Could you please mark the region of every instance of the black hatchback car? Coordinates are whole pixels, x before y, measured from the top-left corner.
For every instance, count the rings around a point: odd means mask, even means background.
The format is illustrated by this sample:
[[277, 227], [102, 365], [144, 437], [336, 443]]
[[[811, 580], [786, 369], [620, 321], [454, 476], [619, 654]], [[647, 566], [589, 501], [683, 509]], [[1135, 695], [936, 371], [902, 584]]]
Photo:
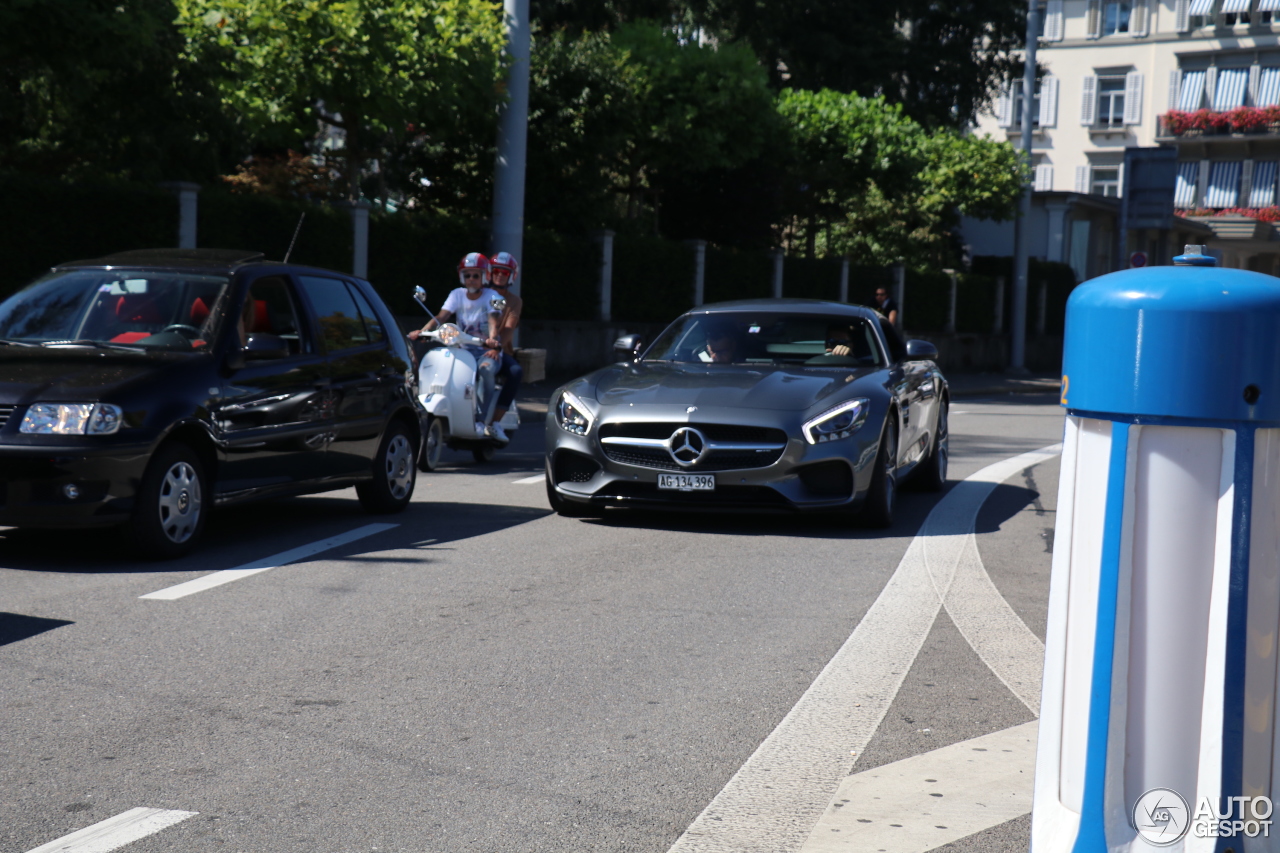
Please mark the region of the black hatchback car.
[[253, 499], [327, 491], [354, 485], [363, 507], [378, 514], [403, 510], [412, 498], [422, 419], [408, 347], [392, 316], [368, 282], [332, 271], [265, 261], [260, 254], [226, 250], [137, 250], [61, 266], [0, 303], [0, 526], [53, 528], [122, 525], [141, 553], [155, 557], [178, 557], [194, 547], [211, 508]]

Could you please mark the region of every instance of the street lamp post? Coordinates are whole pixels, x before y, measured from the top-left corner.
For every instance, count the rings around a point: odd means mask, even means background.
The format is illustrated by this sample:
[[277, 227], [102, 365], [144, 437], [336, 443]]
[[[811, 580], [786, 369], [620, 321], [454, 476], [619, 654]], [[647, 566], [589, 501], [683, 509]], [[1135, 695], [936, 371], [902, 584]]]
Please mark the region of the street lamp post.
[[[1014, 373], [1026, 373], [1025, 358], [1027, 298], [1028, 294], [1029, 228], [1033, 185], [1029, 183], [1024, 188], [1018, 218], [1015, 223], [1015, 250], [1011, 355], [1008, 371]], [[1021, 124], [1021, 143], [1024, 161], [1029, 165], [1032, 160], [1032, 114], [1036, 77], [1036, 53], [1040, 12], [1037, 0], [1028, 0], [1028, 5]]]

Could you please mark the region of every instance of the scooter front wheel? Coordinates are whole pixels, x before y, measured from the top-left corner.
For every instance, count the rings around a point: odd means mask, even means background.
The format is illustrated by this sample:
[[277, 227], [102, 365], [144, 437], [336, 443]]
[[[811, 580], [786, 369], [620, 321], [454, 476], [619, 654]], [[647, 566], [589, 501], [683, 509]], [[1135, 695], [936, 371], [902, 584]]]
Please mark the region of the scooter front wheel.
[[493, 459], [497, 448], [492, 444], [487, 443], [483, 445], [472, 448], [473, 457], [477, 463], [488, 463]]
[[430, 417], [419, 456], [418, 465], [419, 469], [425, 472], [430, 472], [435, 470], [439, 467], [445, 443], [443, 426], [441, 420], [435, 417]]

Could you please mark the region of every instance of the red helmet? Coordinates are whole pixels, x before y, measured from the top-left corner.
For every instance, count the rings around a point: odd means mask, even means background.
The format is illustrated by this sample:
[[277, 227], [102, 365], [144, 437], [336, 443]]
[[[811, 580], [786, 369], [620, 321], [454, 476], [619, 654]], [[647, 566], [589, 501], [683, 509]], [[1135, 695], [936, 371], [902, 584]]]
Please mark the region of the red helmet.
[[509, 252], [499, 252], [492, 257], [491, 266], [493, 270], [503, 269], [508, 271], [510, 276], [509, 283], [514, 283], [518, 273], [518, 262]]
[[490, 261], [485, 255], [477, 252], [473, 252], [466, 255], [460, 262], [458, 266], [459, 278], [460, 282], [464, 284], [463, 272], [468, 269], [479, 270], [482, 275], [482, 282], [487, 284], [489, 279]]

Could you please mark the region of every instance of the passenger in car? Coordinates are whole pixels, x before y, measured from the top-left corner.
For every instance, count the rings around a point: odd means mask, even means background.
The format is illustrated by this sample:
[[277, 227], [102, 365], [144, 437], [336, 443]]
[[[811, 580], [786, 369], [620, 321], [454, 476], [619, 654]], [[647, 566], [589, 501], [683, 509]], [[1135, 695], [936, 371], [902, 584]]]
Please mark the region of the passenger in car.
[[737, 341], [734, 330], [730, 324], [722, 322], [712, 322], [707, 325], [705, 349], [697, 354], [700, 360], [707, 363], [732, 363], [735, 359], [737, 347]]

